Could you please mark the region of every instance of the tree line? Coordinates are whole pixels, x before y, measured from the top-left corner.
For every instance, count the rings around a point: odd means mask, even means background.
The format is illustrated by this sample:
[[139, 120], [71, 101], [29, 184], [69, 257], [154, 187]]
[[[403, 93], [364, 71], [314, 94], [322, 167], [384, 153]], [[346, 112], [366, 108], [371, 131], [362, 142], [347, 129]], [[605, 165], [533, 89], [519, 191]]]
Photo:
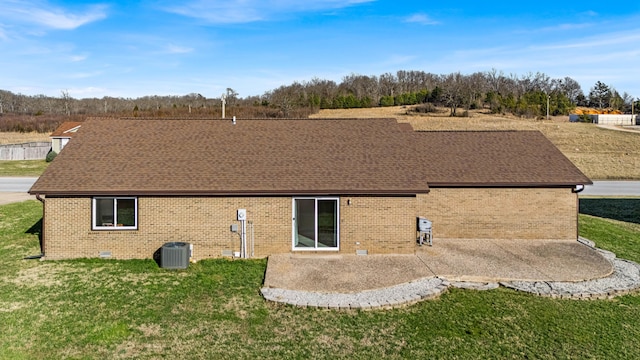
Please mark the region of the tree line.
[[419, 71], [399, 71], [395, 74], [388, 73], [378, 76], [369, 76], [353, 74], [344, 77], [339, 84], [330, 80], [317, 79], [285, 85], [264, 94], [262, 104], [277, 106], [285, 115], [289, 110], [299, 107], [307, 107], [315, 109], [348, 108], [426, 104], [430, 104], [449, 108], [450, 115], [457, 116], [459, 110], [486, 109], [493, 113], [512, 114], [520, 116], [535, 117], [547, 115], [547, 109], [550, 115], [567, 115], [577, 106], [594, 107], [600, 109], [610, 109], [630, 113], [640, 102], [625, 92], [621, 95], [616, 89], [599, 81], [591, 88], [589, 93], [585, 95], [579, 83], [570, 77], [554, 79], [543, 73], [529, 73], [521, 76], [511, 75], [492, 69], [491, 71], [481, 72], [465, 75], [458, 72], [445, 75], [440, 75]]
[[[640, 106], [640, 102], [625, 92], [621, 94], [614, 88], [598, 80], [586, 95], [577, 81], [569, 77], [554, 79], [543, 73], [528, 73], [524, 75], [506, 74], [495, 69], [466, 75], [459, 72], [441, 75], [418, 71], [401, 71], [374, 76], [351, 74], [342, 78], [341, 82], [316, 78], [281, 86], [258, 96], [241, 97], [234, 89], [228, 88], [224, 94], [227, 116], [272, 118], [283, 117], [305, 117], [321, 109], [354, 108], [407, 105], [421, 105], [417, 110], [429, 112], [439, 107], [447, 107], [451, 116], [463, 116], [471, 109], [485, 109], [491, 113], [510, 114], [529, 117], [551, 115], [567, 115], [577, 106], [616, 110], [627, 113]], [[30, 119], [35, 123], [42, 123], [32, 117], [65, 118], [102, 115], [109, 116], [154, 117], [180, 116], [195, 117], [221, 117], [222, 98], [208, 98], [196, 93], [179, 96], [146, 96], [133, 99], [113, 97], [74, 99], [64, 89], [58, 97], [39, 95], [31, 96], [0, 90], [0, 116], [11, 114]], [[21, 128], [25, 122], [13, 120], [14, 131], [50, 130]], [[7, 130], [7, 119], [0, 118], [0, 130]]]

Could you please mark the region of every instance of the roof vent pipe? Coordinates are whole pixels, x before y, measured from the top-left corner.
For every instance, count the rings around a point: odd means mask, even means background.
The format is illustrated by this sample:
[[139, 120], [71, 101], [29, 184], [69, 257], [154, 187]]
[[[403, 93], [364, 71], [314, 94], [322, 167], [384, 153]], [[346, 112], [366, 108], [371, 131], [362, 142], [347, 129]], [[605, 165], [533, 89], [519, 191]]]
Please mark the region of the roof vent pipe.
[[236, 116], [233, 116], [232, 120], [232, 124], [235, 125], [236, 123]]

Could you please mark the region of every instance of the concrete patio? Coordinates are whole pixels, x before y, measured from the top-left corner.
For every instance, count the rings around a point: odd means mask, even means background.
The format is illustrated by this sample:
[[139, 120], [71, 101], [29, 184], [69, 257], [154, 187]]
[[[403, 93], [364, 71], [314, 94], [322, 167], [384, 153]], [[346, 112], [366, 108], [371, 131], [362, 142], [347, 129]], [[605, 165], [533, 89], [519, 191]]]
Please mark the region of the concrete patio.
[[305, 291], [346, 293], [383, 288], [427, 277], [441, 277], [453, 281], [494, 282], [517, 280], [538, 281], [580, 281], [606, 277], [613, 272], [613, 265], [597, 251], [579, 242], [543, 240], [536, 241], [480, 240], [437, 240], [432, 247], [422, 245], [414, 255], [307, 255], [303, 253], [277, 254], [269, 257], [264, 286], [266, 287]]
[[593, 243], [586, 239], [573, 242], [544, 240], [532, 241], [460, 240], [436, 241], [433, 247], [420, 247], [414, 255], [373, 255], [367, 256], [343, 255], [280, 254], [269, 257], [262, 295], [268, 300], [297, 306], [342, 309], [361, 309], [390, 308], [402, 306], [438, 296], [450, 287], [480, 290], [491, 290], [501, 285], [512, 289], [549, 297], [579, 299], [602, 299], [625, 294], [640, 289], [640, 265], [623, 259], [617, 259], [615, 254], [595, 248]]

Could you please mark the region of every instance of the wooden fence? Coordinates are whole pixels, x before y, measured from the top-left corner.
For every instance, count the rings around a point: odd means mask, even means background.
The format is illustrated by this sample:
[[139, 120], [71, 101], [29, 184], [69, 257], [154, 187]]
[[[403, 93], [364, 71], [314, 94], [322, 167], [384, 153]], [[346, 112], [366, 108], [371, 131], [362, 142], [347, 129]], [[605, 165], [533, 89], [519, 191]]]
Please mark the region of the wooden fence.
[[41, 160], [45, 159], [47, 154], [51, 148], [51, 142], [31, 142], [28, 143], [0, 145], [0, 160]]

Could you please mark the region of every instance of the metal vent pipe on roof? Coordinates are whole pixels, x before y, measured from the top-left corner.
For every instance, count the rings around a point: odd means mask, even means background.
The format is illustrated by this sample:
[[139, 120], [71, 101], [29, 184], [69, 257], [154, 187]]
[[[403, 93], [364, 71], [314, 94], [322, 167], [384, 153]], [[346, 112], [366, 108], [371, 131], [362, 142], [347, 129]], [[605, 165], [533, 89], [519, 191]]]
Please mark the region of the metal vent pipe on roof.
[[232, 120], [232, 124], [235, 125], [236, 123], [236, 116], [233, 116]]

